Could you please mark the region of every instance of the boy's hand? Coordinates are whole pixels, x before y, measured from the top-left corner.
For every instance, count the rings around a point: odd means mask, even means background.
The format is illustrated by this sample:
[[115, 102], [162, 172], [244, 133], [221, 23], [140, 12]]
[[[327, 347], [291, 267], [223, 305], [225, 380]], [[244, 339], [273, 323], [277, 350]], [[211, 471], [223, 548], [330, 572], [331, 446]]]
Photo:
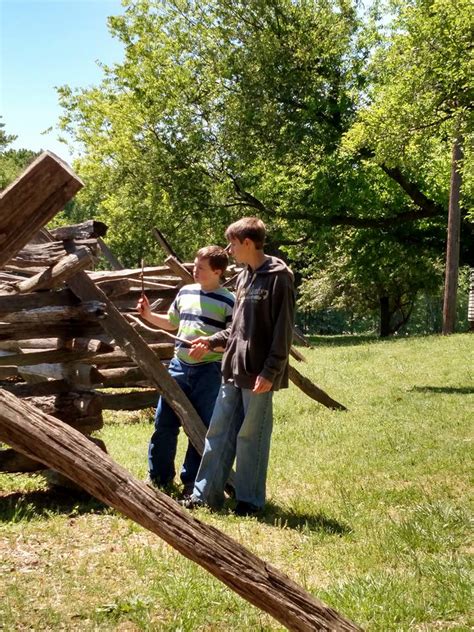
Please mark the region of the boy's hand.
[[255, 384], [253, 389], [252, 390], [253, 393], [265, 393], [271, 390], [272, 386], [272, 382], [265, 378], [259, 375], [260, 376], [257, 376]]
[[151, 313], [150, 304], [148, 298], [144, 296], [138, 300], [136, 307], [137, 312], [145, 319], [148, 319]]
[[189, 356], [196, 360], [199, 360], [210, 351], [210, 345], [209, 340], [205, 337], [200, 337], [195, 339], [191, 343], [191, 347], [189, 351]]

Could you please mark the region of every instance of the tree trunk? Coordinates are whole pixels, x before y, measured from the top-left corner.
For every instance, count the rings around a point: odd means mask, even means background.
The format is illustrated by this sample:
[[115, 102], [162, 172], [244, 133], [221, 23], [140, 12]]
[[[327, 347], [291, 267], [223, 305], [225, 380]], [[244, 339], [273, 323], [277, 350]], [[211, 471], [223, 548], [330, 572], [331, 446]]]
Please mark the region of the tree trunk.
[[379, 298], [380, 310], [380, 338], [388, 337], [391, 333], [390, 326], [390, 322], [391, 314], [389, 306], [389, 296], [383, 296]]
[[459, 266], [460, 240], [461, 215], [460, 208], [460, 199], [461, 179], [460, 164], [463, 157], [462, 139], [459, 135], [453, 143], [451, 168], [451, 177], [447, 235], [446, 260], [445, 282], [443, 312], [443, 322], [442, 333], [445, 335], [454, 333], [456, 314], [456, 304]]
[[222, 532], [193, 518], [168, 496], [135, 479], [124, 469], [82, 435], [53, 418], [22, 402], [9, 393], [0, 390], [0, 439], [29, 456], [47, 464], [75, 482], [98, 499], [108, 504], [162, 538], [186, 557], [199, 564], [248, 601], [273, 616], [288, 629], [300, 632], [329, 631], [352, 631], [360, 628], [308, 593], [273, 566], [263, 561]]

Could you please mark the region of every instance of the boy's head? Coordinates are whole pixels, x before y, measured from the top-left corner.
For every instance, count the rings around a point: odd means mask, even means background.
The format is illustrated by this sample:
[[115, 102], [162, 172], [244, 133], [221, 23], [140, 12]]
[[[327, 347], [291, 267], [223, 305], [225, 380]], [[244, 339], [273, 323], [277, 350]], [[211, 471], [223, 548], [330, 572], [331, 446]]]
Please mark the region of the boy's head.
[[259, 219], [255, 217], [245, 217], [229, 225], [225, 233], [225, 236], [228, 241], [237, 240], [242, 244], [246, 238], [250, 240], [254, 243], [256, 250], [262, 250], [264, 245], [266, 230], [265, 224]]
[[194, 261], [193, 276], [195, 281], [200, 284], [204, 290], [208, 290], [215, 289], [219, 284], [221, 278], [224, 274], [228, 264], [228, 256], [225, 250], [219, 246], [211, 245], [198, 250]]

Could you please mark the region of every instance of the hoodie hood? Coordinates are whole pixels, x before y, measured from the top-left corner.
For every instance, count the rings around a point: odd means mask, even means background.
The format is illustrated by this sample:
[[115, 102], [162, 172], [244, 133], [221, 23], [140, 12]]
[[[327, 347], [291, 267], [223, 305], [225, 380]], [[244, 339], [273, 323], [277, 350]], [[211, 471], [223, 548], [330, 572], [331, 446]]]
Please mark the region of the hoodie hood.
[[284, 261], [276, 257], [270, 256], [266, 256], [266, 260], [264, 262], [260, 267], [253, 271], [248, 265], [247, 268], [247, 272], [250, 274], [264, 275], [265, 274], [272, 274], [280, 272], [285, 272], [290, 274], [293, 279], [293, 274]]

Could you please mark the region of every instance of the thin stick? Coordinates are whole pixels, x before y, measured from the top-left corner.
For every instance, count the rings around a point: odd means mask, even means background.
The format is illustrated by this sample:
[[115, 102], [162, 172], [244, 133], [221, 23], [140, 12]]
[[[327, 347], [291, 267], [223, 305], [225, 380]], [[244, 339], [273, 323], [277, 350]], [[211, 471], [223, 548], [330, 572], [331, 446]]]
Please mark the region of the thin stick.
[[144, 258], [142, 258], [141, 261], [141, 298], [144, 299], [145, 295], [144, 276]]
[[138, 324], [145, 329], [154, 333], [159, 333], [163, 334], [184, 345], [188, 347], [192, 345], [191, 341], [174, 335], [167, 331], [162, 329], [150, 327], [142, 322], [142, 321], [135, 316], [131, 314], [126, 314], [126, 318], [133, 321]]

